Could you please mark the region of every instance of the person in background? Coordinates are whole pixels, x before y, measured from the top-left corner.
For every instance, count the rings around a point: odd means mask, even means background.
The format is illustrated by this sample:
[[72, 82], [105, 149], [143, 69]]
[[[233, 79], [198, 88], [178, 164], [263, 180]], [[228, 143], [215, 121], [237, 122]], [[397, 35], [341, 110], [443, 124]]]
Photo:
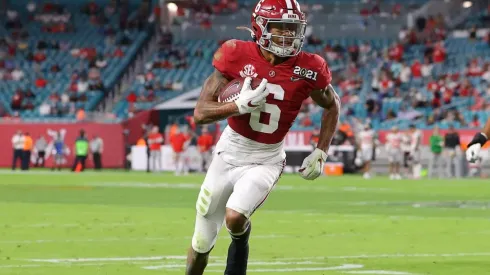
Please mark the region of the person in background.
[[[159, 131], [159, 127], [157, 126], [153, 126], [151, 132], [148, 137], [148, 144], [150, 151], [150, 158], [151, 166], [149, 162], [149, 166], [153, 169], [151, 170], [155, 172], [157, 171], [162, 170], [161, 146], [164, 141], [163, 136]], [[158, 163], [158, 167], [157, 169], [157, 165]]]
[[443, 138], [439, 133], [439, 129], [436, 125], [433, 130], [433, 134], [431, 135], [429, 140], [431, 152], [431, 156], [429, 162], [428, 173], [428, 177], [432, 179], [434, 172], [434, 166], [437, 166], [438, 175], [439, 179], [443, 177], [443, 163], [442, 150], [444, 143]]
[[22, 155], [23, 153], [22, 160], [22, 165], [21, 169], [24, 170], [29, 170], [31, 155], [31, 154], [33, 147], [33, 142], [32, 138], [28, 132], [27, 131], [24, 135], [23, 142], [24, 140], [23, 150]]
[[75, 159], [74, 163], [72, 167], [72, 171], [76, 171], [78, 164], [82, 165], [81, 166], [81, 170], [79, 171], [84, 171], [85, 167], [85, 164], [89, 149], [89, 143], [85, 136], [85, 132], [84, 130], [80, 130], [80, 132], [79, 136], [75, 142]]
[[410, 157], [412, 164], [412, 168], [413, 178], [418, 180], [421, 176], [422, 168], [421, 162], [420, 164], [421, 156], [420, 157], [421, 153], [420, 147], [422, 138], [422, 134], [421, 131], [416, 128], [414, 124], [409, 125], [410, 139]]
[[403, 153], [403, 158], [404, 176], [407, 177], [411, 174], [410, 171], [411, 162], [410, 149], [410, 135], [409, 133], [405, 131], [402, 135], [401, 144], [401, 149]]
[[386, 151], [388, 155], [388, 159], [390, 164], [389, 169], [390, 176], [390, 180], [401, 180], [400, 170], [400, 166], [402, 159], [401, 140], [402, 142], [402, 133], [399, 132], [398, 127], [394, 126], [391, 132], [387, 134], [386, 139]]
[[212, 151], [211, 149], [213, 145], [213, 138], [211, 134], [209, 134], [208, 129], [205, 125], [201, 131], [201, 135], [198, 137], [197, 144], [203, 161], [202, 162], [201, 172], [206, 171], [207, 171], [208, 168], [211, 161], [212, 155]]
[[174, 152], [174, 161], [176, 169], [175, 170], [175, 175], [178, 176], [182, 174], [182, 173], [187, 174], [188, 174], [188, 169], [187, 169], [184, 157], [185, 146], [187, 141], [186, 135], [179, 130], [181, 129], [177, 129], [171, 137], [170, 139], [170, 143], [172, 148]]
[[454, 166], [454, 176], [457, 178], [461, 178], [462, 174], [462, 170], [460, 158], [461, 153], [460, 144], [460, 138], [453, 125], [450, 125], [449, 129], [444, 138], [444, 153], [446, 160], [446, 176], [451, 179], [453, 175], [453, 164]]
[[90, 150], [92, 154], [94, 166], [95, 171], [96, 170], [101, 170], [102, 168], [101, 155], [103, 151], [103, 141], [99, 136], [95, 135], [94, 135], [93, 139], [90, 142]]
[[23, 159], [24, 137], [21, 131], [19, 130], [18, 130], [11, 140], [13, 149], [13, 155], [12, 170], [16, 170], [18, 160], [20, 160], [22, 167]]
[[50, 133], [50, 135], [54, 136], [53, 145], [52, 144], [53, 163], [52, 170], [54, 171], [56, 167], [60, 172], [63, 164], [65, 147], [64, 140], [64, 133], [60, 132]]
[[37, 155], [35, 163], [35, 167], [44, 167], [45, 165], [45, 161], [46, 151], [48, 144], [45, 138], [41, 135], [36, 141], [35, 146], [36, 152], [37, 150]]
[[365, 124], [364, 128], [359, 134], [359, 143], [358, 148], [360, 148], [360, 155], [362, 159], [363, 166], [363, 170], [364, 174], [363, 175], [364, 179], [370, 179], [371, 177], [370, 173], [371, 167], [371, 162], [373, 158], [374, 149], [375, 143], [375, 132], [371, 128], [369, 124]]

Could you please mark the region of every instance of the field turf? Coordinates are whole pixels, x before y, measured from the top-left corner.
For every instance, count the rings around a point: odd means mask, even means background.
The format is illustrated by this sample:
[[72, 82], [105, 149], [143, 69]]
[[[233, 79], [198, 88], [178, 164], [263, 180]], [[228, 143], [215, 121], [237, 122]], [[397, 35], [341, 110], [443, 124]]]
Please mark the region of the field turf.
[[[253, 228], [250, 251], [249, 274], [380, 274], [405, 275], [416, 274], [469, 275], [490, 274], [490, 182], [479, 180], [449, 180], [391, 181], [381, 176], [366, 182], [359, 177], [322, 178], [310, 183], [294, 175], [284, 175], [266, 203], [253, 217]], [[67, 172], [34, 171], [26, 173], [13, 173], [4, 170], [0, 175], [0, 274], [92, 275], [99, 274], [109, 275], [184, 274], [185, 256], [192, 234], [195, 214], [194, 205], [203, 175], [175, 177], [169, 174], [157, 174], [114, 172], [71, 174]], [[206, 274], [223, 274], [225, 257], [229, 239], [223, 229]]]

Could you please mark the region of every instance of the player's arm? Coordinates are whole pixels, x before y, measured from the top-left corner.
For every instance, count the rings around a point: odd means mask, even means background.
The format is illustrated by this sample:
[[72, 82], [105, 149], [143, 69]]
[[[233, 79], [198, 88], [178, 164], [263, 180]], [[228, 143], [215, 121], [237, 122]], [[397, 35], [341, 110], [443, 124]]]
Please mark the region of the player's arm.
[[479, 157], [481, 147], [488, 141], [488, 137], [490, 136], [490, 119], [488, 119], [482, 131], [478, 133], [473, 137], [472, 141], [468, 144], [468, 148], [466, 152], [466, 156], [468, 161], [474, 163]]
[[490, 119], [488, 119], [484, 127], [481, 132], [475, 135], [473, 139], [469, 145], [470, 146], [477, 143], [481, 145], [482, 146], [484, 145], [490, 136]]
[[218, 103], [218, 92], [227, 85], [228, 81], [219, 71], [215, 70], [211, 76], [206, 79], [194, 111], [194, 120], [196, 124], [207, 124], [222, 120], [231, 116], [240, 114], [238, 107], [234, 102], [222, 103]]
[[318, 105], [324, 109], [322, 117], [320, 135], [318, 143], [317, 148], [325, 152], [327, 152], [334, 135], [336, 131], [339, 120], [340, 110], [341, 105], [339, 96], [335, 91], [333, 87], [329, 84], [326, 88], [322, 90], [318, 90], [311, 92], [310, 96]]

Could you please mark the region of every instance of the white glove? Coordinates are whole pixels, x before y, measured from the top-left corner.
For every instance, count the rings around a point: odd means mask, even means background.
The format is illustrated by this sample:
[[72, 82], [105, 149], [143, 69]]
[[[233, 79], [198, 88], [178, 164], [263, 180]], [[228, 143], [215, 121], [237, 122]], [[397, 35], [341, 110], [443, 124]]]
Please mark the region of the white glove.
[[299, 171], [300, 172], [302, 177], [307, 180], [313, 180], [320, 176], [322, 173], [325, 161], [327, 160], [327, 154], [323, 151], [317, 148], [309, 155], [309, 156], [305, 158]]
[[466, 157], [469, 162], [472, 163], [477, 162], [475, 161], [479, 158], [479, 154], [481, 149], [481, 145], [478, 143], [471, 145], [466, 151]]
[[252, 78], [246, 77], [243, 84], [240, 94], [238, 98], [235, 102], [239, 110], [239, 114], [244, 114], [249, 113], [262, 106], [266, 102], [266, 98], [269, 94], [269, 91], [266, 89], [267, 81], [266, 79], [262, 79], [262, 81], [256, 89], [252, 89], [251, 86]]

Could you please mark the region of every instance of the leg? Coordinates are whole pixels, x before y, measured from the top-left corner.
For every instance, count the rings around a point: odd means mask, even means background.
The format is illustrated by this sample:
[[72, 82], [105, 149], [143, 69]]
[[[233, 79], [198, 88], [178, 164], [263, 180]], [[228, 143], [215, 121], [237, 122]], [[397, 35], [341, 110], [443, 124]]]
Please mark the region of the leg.
[[451, 177], [452, 179], [452, 160], [450, 156], [449, 152], [446, 151], [446, 162], [445, 160], [446, 164], [446, 177], [450, 179]]
[[162, 171], [163, 170], [162, 161], [162, 157], [160, 149], [157, 153], [157, 160], [156, 160], [158, 164], [158, 171]]
[[80, 157], [79, 156], [75, 156], [75, 160], [73, 165], [72, 167], [72, 171], [75, 171], [77, 166], [80, 161]]
[[40, 164], [41, 154], [40, 152], [37, 152], [36, 161], [35, 159], [34, 167], [39, 167]]
[[155, 151], [151, 150], [150, 153], [150, 161], [149, 168], [150, 166], [150, 171], [154, 172], [155, 170], [155, 160], [154, 155], [155, 157]]
[[27, 169], [26, 166], [27, 151], [25, 150], [23, 150], [21, 154], [21, 170], [25, 170]]
[[40, 152], [40, 159], [41, 163], [40, 166], [44, 168], [45, 166], [45, 159], [46, 153], [47, 152], [44, 151]]
[[428, 171], [428, 178], [431, 179], [433, 175], [434, 170], [434, 166], [436, 163], [438, 156], [437, 154], [433, 153], [432, 153], [429, 160]]
[[233, 190], [232, 182], [229, 176], [232, 171], [233, 167], [225, 162], [217, 155], [211, 164], [200, 191], [196, 205], [197, 212], [196, 217], [195, 229], [192, 241], [192, 245], [189, 249], [187, 261], [186, 275], [202, 275], [207, 264], [209, 254], [215, 244], [219, 232], [223, 224], [225, 216], [225, 210], [226, 204]]
[[27, 150], [26, 152], [25, 161], [25, 169], [28, 170], [29, 170], [30, 166], [31, 155], [31, 151]]
[[80, 161], [81, 163], [81, 171], [83, 172], [85, 170], [85, 166], [86, 158], [87, 158], [86, 156], [82, 156]]
[[454, 159], [455, 173], [456, 178], [458, 178], [458, 179], [462, 177], [462, 164], [460, 151], [456, 147]]
[[19, 151], [14, 149], [13, 154], [12, 166], [12, 170], [15, 170], [17, 165], [18, 152]]
[[174, 153], [175, 170], [175, 175], [180, 175], [181, 171], [181, 153], [177, 152]]
[[286, 162], [275, 165], [255, 165], [246, 167], [244, 172], [239, 174], [233, 191], [226, 205], [227, 209], [225, 218], [227, 227], [232, 239], [228, 252], [227, 265], [225, 271], [225, 275], [245, 275], [247, 268], [249, 249], [248, 240], [250, 235], [251, 227], [249, 219], [254, 212], [264, 203], [275, 184], [279, 179]]
[[442, 179], [444, 177], [444, 173], [443, 160], [441, 153], [440, 153], [436, 155], [436, 162], [438, 169], [438, 175], [439, 179]]
[[101, 154], [99, 153], [94, 153], [93, 157], [94, 157], [95, 166], [96, 170], [100, 170], [102, 168], [101, 161]]

